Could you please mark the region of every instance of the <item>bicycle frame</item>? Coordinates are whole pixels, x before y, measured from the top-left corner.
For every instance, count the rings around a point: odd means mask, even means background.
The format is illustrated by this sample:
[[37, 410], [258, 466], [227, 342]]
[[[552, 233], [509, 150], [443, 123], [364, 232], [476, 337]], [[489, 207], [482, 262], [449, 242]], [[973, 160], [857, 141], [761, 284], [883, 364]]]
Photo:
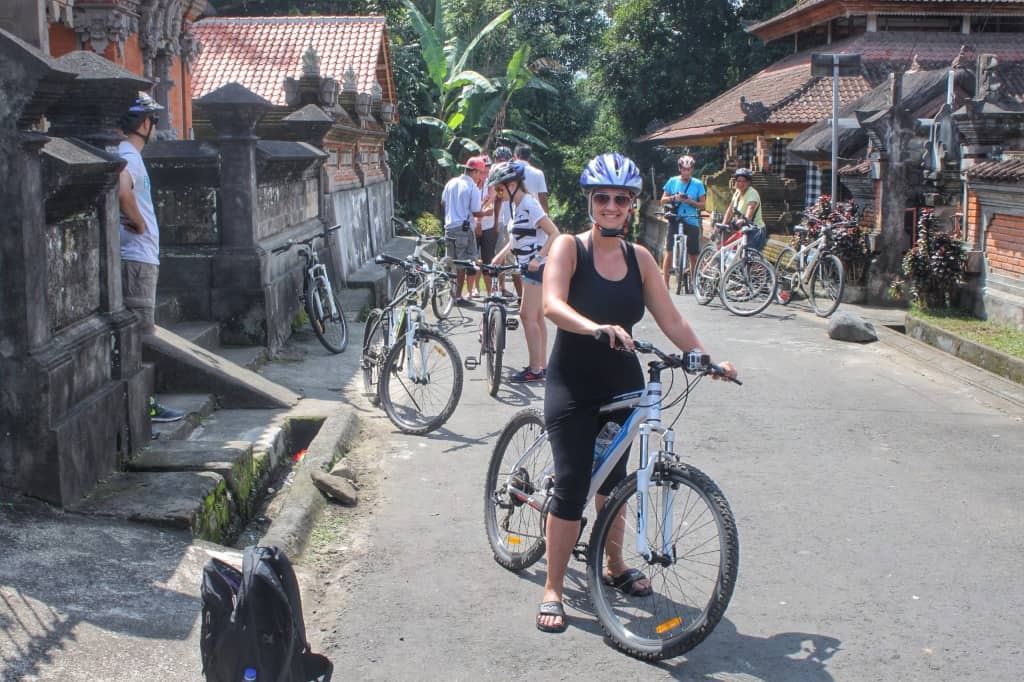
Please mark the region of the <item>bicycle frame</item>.
[[[633, 409], [614, 439], [600, 456], [598, 468], [592, 473], [587, 502], [592, 500], [639, 433], [640, 439], [640, 460], [637, 472], [637, 490], [639, 496], [636, 545], [638, 553], [648, 561], [673, 562], [671, 530], [664, 527], [658, 550], [651, 552], [646, 533], [650, 482], [657, 462], [674, 458], [674, 431], [661, 422], [661, 391], [660, 370], [651, 367], [649, 381], [644, 389], [616, 396], [607, 404], [599, 408], [599, 414], [608, 415], [619, 410]], [[513, 486], [511, 476], [507, 490], [520, 501], [543, 513], [548, 497], [548, 488], [542, 488], [542, 492], [529, 494]], [[512, 468], [514, 472], [547, 442], [546, 431], [535, 443], [528, 448]], [[654, 458], [650, 456], [650, 439], [652, 434], [659, 434], [663, 445]], [[673, 511], [674, 495], [665, 493], [662, 511], [667, 514]], [[553, 476], [553, 472], [546, 472], [544, 477]]]
[[[413, 363], [416, 331], [424, 321], [424, 311], [418, 304], [419, 297], [426, 286], [427, 279], [423, 277], [417, 287], [409, 290], [403, 300], [391, 300], [382, 311], [382, 317], [389, 317], [389, 323], [385, 325], [385, 346], [390, 349], [401, 334], [405, 333], [406, 359], [405, 367], [407, 377], [414, 382], [423, 382], [428, 380], [426, 369], [426, 348], [421, 346], [419, 350], [419, 363]], [[389, 299], [391, 296], [390, 276], [387, 285]]]
[[[320, 260], [315, 250], [309, 245], [299, 243], [298, 247], [305, 259], [307, 276], [313, 287], [320, 283], [328, 293], [333, 291], [326, 267]], [[329, 317], [334, 318], [339, 314], [335, 305], [333, 296], [327, 296], [329, 311]], [[320, 316], [324, 316], [324, 312], [321, 297], [313, 296], [312, 300]]]

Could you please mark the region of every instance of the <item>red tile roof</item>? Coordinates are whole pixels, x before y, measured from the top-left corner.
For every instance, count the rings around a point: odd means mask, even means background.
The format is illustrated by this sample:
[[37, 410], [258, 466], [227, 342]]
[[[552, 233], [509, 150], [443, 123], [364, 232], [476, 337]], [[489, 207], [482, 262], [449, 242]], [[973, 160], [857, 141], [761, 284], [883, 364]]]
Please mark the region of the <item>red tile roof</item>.
[[[931, 9], [936, 13], [949, 13], [949, 5], [978, 5], [977, 10], [971, 9], [969, 13], [983, 15], [987, 6], [1009, 7], [1011, 13], [1013, 5], [1020, 5], [1024, 10], [1024, 3], [1019, 0], [920, 0], [916, 1], [900, 0], [874, 0], [874, 3], [864, 2], [850, 2], [846, 0], [800, 0], [796, 5], [764, 21], [748, 26], [745, 31], [754, 34], [796, 15], [813, 10], [824, 13], [831, 17], [863, 15], [870, 11], [874, 13], [890, 15], [926, 15]], [[889, 7], [871, 6], [875, 3], [887, 5]]]
[[[278, 106], [286, 104], [282, 82], [287, 77], [301, 77], [301, 55], [311, 44], [319, 55], [321, 74], [342, 83], [344, 73], [350, 65], [356, 74], [358, 92], [370, 92], [374, 83], [380, 81], [385, 101], [394, 102], [395, 96], [387, 55], [385, 18], [378, 16], [355, 17], [347, 16], [305, 16], [299, 17], [220, 18], [203, 20], [194, 24], [192, 29], [202, 45], [202, 51], [194, 63], [192, 75], [193, 97], [198, 98], [230, 82], [237, 82]], [[378, 67], [385, 64], [387, 72], [384, 78], [378, 78]]]
[[915, 56], [923, 69], [946, 68], [958, 54], [962, 45], [967, 44], [974, 54], [993, 53], [1003, 62], [1024, 62], [1024, 42], [1019, 34], [953, 34], [910, 32], [873, 32], [791, 55], [767, 67], [684, 117], [638, 139], [638, 141], [665, 142], [727, 134], [730, 127], [759, 124], [765, 128], [812, 124], [831, 115], [831, 79], [811, 76], [810, 61], [812, 52], [826, 51], [862, 55], [862, 75], [858, 77], [840, 78], [840, 104], [844, 105], [856, 100], [884, 81], [896, 66], [908, 67]]
[[1000, 161], [986, 161], [973, 166], [964, 172], [968, 178], [1000, 182], [1019, 182], [1024, 179], [1024, 158], [1016, 157]]

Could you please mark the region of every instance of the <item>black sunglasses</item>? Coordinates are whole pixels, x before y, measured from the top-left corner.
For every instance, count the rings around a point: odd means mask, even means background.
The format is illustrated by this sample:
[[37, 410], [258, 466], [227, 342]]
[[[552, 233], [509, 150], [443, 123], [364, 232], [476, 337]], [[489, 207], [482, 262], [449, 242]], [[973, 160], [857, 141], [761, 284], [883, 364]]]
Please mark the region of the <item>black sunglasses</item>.
[[632, 196], [618, 194], [616, 195], [611, 195], [606, 193], [596, 192], [592, 194], [594, 202], [600, 206], [606, 205], [613, 200], [616, 206], [622, 208], [628, 207], [632, 204], [633, 200]]

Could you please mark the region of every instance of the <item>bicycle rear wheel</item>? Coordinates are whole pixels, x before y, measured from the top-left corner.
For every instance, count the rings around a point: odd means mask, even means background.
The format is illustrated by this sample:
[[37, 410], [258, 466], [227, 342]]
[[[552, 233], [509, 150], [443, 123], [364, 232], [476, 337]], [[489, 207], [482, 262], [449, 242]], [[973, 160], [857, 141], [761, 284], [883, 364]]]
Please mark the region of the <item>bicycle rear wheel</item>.
[[431, 307], [438, 320], [445, 319], [450, 315], [453, 305], [454, 300], [452, 294], [452, 283], [451, 278], [446, 274], [436, 276], [431, 287]]
[[463, 377], [461, 360], [457, 351], [450, 341], [431, 329], [422, 327], [416, 330], [411, 349], [411, 356], [407, 354], [405, 333], [400, 336], [389, 350], [380, 372], [379, 391], [381, 404], [392, 423], [404, 433], [421, 435], [434, 430], [444, 424], [454, 411], [461, 396]]
[[485, 359], [489, 384], [489, 393], [492, 397], [496, 395], [499, 389], [501, 381], [503, 354], [505, 343], [505, 314], [503, 309], [497, 305], [489, 307], [484, 323], [483, 331], [484, 335], [483, 339]]
[[375, 308], [369, 312], [365, 323], [362, 350], [361, 365], [364, 393], [375, 406], [379, 404], [378, 382], [379, 378], [379, 371], [386, 354], [385, 344], [387, 335], [386, 320], [381, 309]]
[[[588, 548], [587, 578], [591, 601], [604, 631], [619, 649], [642, 660], [659, 660], [680, 655], [700, 644], [713, 630], [727, 609], [737, 578], [739, 546], [734, 517], [721, 490], [706, 474], [688, 465], [657, 465], [653, 473], [645, 513], [647, 543], [655, 554], [650, 561], [638, 554], [636, 546], [638, 510], [637, 473], [632, 473], [616, 487], [597, 518]], [[624, 566], [646, 572], [652, 591], [645, 597], [628, 596], [605, 582], [607, 554], [622, 554]], [[624, 536], [617, 536], [614, 528], [625, 525]]]
[[725, 307], [734, 314], [741, 316], [751, 316], [762, 312], [774, 300], [776, 289], [776, 279], [774, 268], [761, 257], [747, 255], [731, 264], [723, 276], [720, 294]]
[[[348, 337], [347, 321], [336, 293], [328, 289], [324, 281], [319, 280], [313, 285], [307, 284], [307, 290], [305, 298], [305, 305], [310, 324], [315, 335], [322, 345], [330, 352], [336, 354], [343, 352], [347, 345]], [[330, 301], [333, 300], [336, 313], [332, 315]]]
[[[553, 489], [554, 477], [553, 455], [545, 432], [543, 415], [538, 409], [530, 408], [516, 413], [501, 432], [491, 457], [486, 478], [484, 512], [487, 537], [496, 561], [509, 570], [518, 571], [528, 567], [540, 559], [545, 553], [544, 518], [547, 498]], [[522, 499], [532, 495], [539, 510]]]
[[697, 302], [701, 305], [706, 305], [718, 294], [719, 284], [719, 266], [716, 256], [717, 251], [711, 243], [703, 248], [697, 259], [693, 290]]
[[823, 254], [811, 275], [809, 286], [809, 293], [811, 301], [817, 315], [823, 317], [828, 317], [837, 309], [842, 296], [844, 285], [844, 275], [842, 263], [834, 254]]
[[780, 253], [775, 262], [777, 281], [776, 302], [784, 306], [789, 304], [796, 295], [799, 288], [800, 274], [797, 253], [793, 248], [785, 247]]

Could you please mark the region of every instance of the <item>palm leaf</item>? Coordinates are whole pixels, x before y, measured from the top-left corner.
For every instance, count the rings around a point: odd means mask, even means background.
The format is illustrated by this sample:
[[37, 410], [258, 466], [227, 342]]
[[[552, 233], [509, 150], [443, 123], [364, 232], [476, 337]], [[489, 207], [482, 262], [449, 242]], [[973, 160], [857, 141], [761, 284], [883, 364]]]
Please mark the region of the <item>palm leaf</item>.
[[444, 53], [442, 39], [411, 0], [403, 0], [411, 23], [419, 38], [421, 54], [431, 80], [438, 88], [442, 88], [444, 82], [447, 75], [447, 64]]
[[510, 18], [513, 10], [509, 9], [498, 15], [487, 24], [473, 39], [467, 46], [456, 63], [453, 71], [458, 72], [463, 70], [480, 40], [484, 38], [499, 26]]
[[528, 143], [533, 146], [543, 149], [547, 149], [548, 147], [543, 141], [531, 134], [524, 131], [509, 129], [502, 129], [501, 133], [503, 137], [507, 137]]

